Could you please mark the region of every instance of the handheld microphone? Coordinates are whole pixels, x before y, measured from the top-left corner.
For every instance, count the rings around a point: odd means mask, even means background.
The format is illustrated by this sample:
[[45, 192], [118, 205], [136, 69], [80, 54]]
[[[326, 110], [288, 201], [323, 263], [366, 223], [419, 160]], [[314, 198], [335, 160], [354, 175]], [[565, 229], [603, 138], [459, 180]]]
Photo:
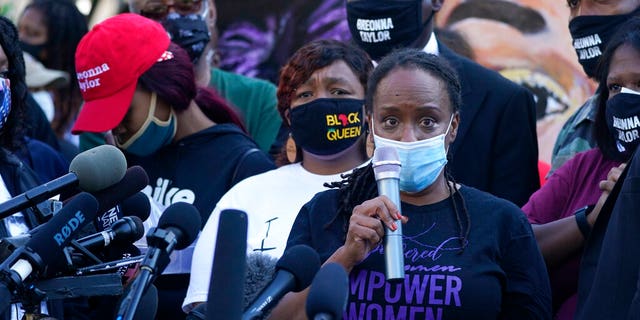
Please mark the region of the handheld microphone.
[[[3, 279], [11, 290], [17, 290], [28, 277], [37, 275], [46, 269], [50, 273], [54, 273], [59, 265], [58, 261], [64, 257], [63, 248], [68, 245], [71, 240], [80, 229], [94, 219], [97, 212], [97, 201], [90, 193], [82, 192], [60, 210], [39, 232], [33, 235], [26, 245], [17, 249], [5, 260], [0, 265], [0, 272]], [[0, 301], [0, 310], [4, 309], [4, 304], [10, 305], [10, 301]]]
[[70, 165], [70, 172], [58, 178], [29, 190], [0, 204], [0, 219], [5, 218], [15, 213], [36, 205], [63, 191], [73, 187], [78, 186], [83, 190], [89, 192], [94, 192], [105, 188], [119, 181], [125, 174], [127, 165], [125, 157], [119, 149], [113, 146], [108, 145], [104, 145], [83, 152], [77, 155], [72, 161]]
[[158, 226], [151, 229], [147, 235], [147, 243], [149, 247], [144, 259], [140, 267], [140, 273], [131, 284], [127, 293], [123, 298], [120, 304], [116, 319], [131, 320], [142, 296], [156, 275], [162, 272], [170, 262], [169, 256], [174, 249], [180, 250], [189, 246], [195, 239], [199, 232], [201, 224], [200, 212], [191, 204], [180, 202], [171, 205], [164, 211], [158, 222]]
[[[401, 167], [401, 163], [396, 149], [392, 147], [380, 147], [375, 149], [372, 161], [372, 164], [379, 195], [383, 195], [387, 197], [401, 210], [399, 186], [399, 180]], [[385, 276], [388, 281], [400, 280], [404, 279], [404, 258], [402, 240], [402, 224], [400, 220], [395, 220], [398, 229], [394, 231], [385, 226], [384, 257], [385, 255]]]
[[276, 264], [276, 271], [275, 276], [269, 285], [265, 288], [245, 311], [242, 316], [242, 320], [257, 319], [265, 315], [267, 311], [274, 307], [285, 294], [292, 291], [297, 292], [301, 291], [310, 285], [314, 276], [320, 268], [320, 259], [317, 253], [311, 247], [304, 245], [297, 245], [285, 251], [283, 255]]
[[242, 313], [243, 293], [243, 286], [238, 284], [244, 284], [246, 265], [247, 230], [248, 221], [246, 213], [242, 211], [230, 209], [221, 211], [220, 215], [213, 261], [206, 309], [207, 319], [239, 319]]
[[306, 313], [308, 318], [314, 320], [332, 320], [341, 319], [346, 308], [348, 297], [348, 276], [343, 267], [336, 263], [326, 263], [319, 271], [313, 279], [306, 302]]
[[87, 236], [77, 240], [78, 244], [89, 250], [107, 247], [113, 242], [128, 243], [133, 243], [144, 236], [144, 228], [142, 220], [136, 216], [128, 216], [120, 219], [113, 223], [109, 229]]

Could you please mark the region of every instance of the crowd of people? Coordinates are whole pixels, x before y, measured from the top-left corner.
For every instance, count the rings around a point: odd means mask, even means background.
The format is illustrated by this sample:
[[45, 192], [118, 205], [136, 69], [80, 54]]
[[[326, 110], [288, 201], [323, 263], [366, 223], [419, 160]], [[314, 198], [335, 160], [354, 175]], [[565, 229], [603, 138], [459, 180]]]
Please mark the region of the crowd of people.
[[[202, 223], [197, 241], [172, 255], [171, 263], [154, 281], [158, 297], [156, 319], [183, 319], [214, 296], [208, 295], [215, 252], [221, 212], [227, 209], [244, 210], [248, 219], [247, 252], [278, 260], [291, 247], [306, 245], [317, 251], [322, 264], [337, 263], [349, 274], [348, 301], [343, 315], [347, 319], [614, 319], [640, 318], [640, 252], [636, 252], [638, 192], [640, 125], [640, 16], [640, 1], [567, 0], [570, 13], [568, 25], [580, 65], [599, 88], [569, 119], [556, 139], [550, 172], [542, 186], [539, 172], [535, 98], [531, 92], [464, 56], [454, 36], [436, 32], [434, 20], [444, 1], [410, 0], [346, 0], [345, 7], [351, 42], [326, 39], [305, 43], [281, 67], [277, 84], [220, 69], [217, 65], [217, 12], [214, 0], [128, 0], [128, 10], [90, 27], [72, 0], [31, 0], [15, 23], [0, 16], [0, 203], [66, 173], [75, 154], [108, 143], [122, 150], [129, 166], [142, 166], [150, 181], [143, 191], [151, 201], [151, 216], [144, 222], [146, 230], [157, 225], [164, 209], [177, 202], [188, 202], [198, 209]], [[379, 193], [371, 159], [376, 148], [396, 148], [400, 163], [399, 204]], [[113, 319], [115, 311], [96, 307], [92, 299], [67, 299], [46, 304], [49, 314], [60, 319]], [[390, 283], [385, 277], [384, 232], [403, 228], [404, 281]], [[21, 235], [46, 222], [46, 218], [26, 209], [2, 220], [0, 238]], [[304, 319], [308, 289], [286, 295], [269, 314], [270, 319]], [[3, 317], [17, 319], [20, 310], [14, 308]]]

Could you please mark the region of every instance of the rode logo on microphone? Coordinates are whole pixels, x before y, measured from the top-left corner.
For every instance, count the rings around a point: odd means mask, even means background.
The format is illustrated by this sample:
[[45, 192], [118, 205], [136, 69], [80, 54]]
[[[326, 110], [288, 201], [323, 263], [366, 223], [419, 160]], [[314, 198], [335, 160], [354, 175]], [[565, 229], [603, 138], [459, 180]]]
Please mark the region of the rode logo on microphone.
[[77, 211], [74, 216], [69, 219], [66, 224], [61, 227], [59, 231], [53, 237], [57, 244], [60, 246], [66, 241], [73, 232], [73, 231], [77, 230], [81, 223], [85, 221], [85, 217], [81, 211]]

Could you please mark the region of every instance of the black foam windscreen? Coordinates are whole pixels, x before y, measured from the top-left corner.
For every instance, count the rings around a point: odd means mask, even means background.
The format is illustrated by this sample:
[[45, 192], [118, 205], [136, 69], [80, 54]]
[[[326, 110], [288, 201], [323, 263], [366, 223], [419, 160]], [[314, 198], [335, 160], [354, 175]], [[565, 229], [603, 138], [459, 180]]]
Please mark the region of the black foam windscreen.
[[148, 177], [145, 170], [139, 166], [132, 166], [126, 170], [126, 172], [123, 177], [119, 181], [104, 189], [92, 193], [97, 199], [99, 204], [98, 208], [98, 212], [104, 212], [114, 207], [121, 202], [130, 197], [148, 185]]
[[26, 247], [30, 248], [39, 255], [45, 265], [52, 266], [56, 264], [56, 262], [64, 257], [63, 250], [80, 230], [85, 225], [94, 220], [97, 214], [98, 202], [90, 193], [82, 192], [76, 196], [70, 201], [49, 221], [43, 225], [37, 233], [33, 234], [31, 239], [27, 242]]
[[298, 292], [303, 290], [311, 284], [313, 278], [320, 268], [320, 259], [318, 253], [310, 247], [306, 245], [295, 245], [285, 251], [283, 255], [276, 264], [276, 270], [281, 269], [288, 271], [295, 276], [296, 282], [295, 288], [291, 291]]
[[246, 263], [247, 231], [248, 222], [246, 213], [239, 210], [228, 209], [221, 212], [218, 227], [208, 295], [207, 310], [207, 319], [241, 319], [243, 308], [243, 286], [245, 277]]
[[178, 202], [167, 207], [161, 216], [158, 222], [158, 228], [163, 229], [168, 229], [173, 228], [179, 230], [180, 234], [176, 234], [177, 242], [175, 249], [180, 250], [189, 246], [196, 238], [200, 230], [201, 222], [201, 217], [199, 212], [196, 207], [190, 204], [182, 202]]
[[322, 314], [324, 319], [341, 319], [347, 303], [348, 295], [348, 276], [344, 268], [340, 265], [336, 263], [327, 263], [320, 269], [314, 278], [309, 291], [306, 302], [306, 314], [309, 319], [313, 319]]
[[120, 203], [120, 209], [124, 216], [135, 216], [139, 218], [144, 222], [150, 215], [150, 202], [148, 196], [142, 192], [137, 192]]
[[110, 145], [102, 145], [80, 153], [72, 160], [69, 167], [69, 171], [75, 173], [78, 179], [78, 183], [81, 190], [89, 192], [94, 192], [105, 188], [114, 184], [124, 177], [127, 166], [125, 156], [117, 147]]
[[245, 309], [249, 306], [251, 302], [255, 300], [260, 292], [272, 281], [275, 273], [275, 267], [278, 259], [270, 255], [259, 252], [251, 252], [246, 259], [246, 272], [244, 294], [243, 309]]

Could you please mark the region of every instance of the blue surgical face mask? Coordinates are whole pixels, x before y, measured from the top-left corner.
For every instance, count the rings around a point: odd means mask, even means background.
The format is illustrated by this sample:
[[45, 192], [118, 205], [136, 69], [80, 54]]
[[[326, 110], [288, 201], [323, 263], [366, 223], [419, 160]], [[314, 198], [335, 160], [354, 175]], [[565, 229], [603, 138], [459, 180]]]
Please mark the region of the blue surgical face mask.
[[421, 191], [432, 185], [436, 180], [442, 171], [447, 162], [447, 151], [445, 147], [445, 138], [450, 129], [453, 117], [452, 115], [447, 129], [445, 133], [431, 138], [412, 142], [405, 142], [388, 139], [373, 134], [375, 147], [381, 147], [386, 146], [393, 147], [397, 150], [401, 165], [399, 187], [401, 191], [412, 193]]
[[145, 122], [135, 134], [125, 142], [121, 144], [116, 138], [116, 146], [134, 155], [143, 157], [151, 155], [164, 146], [170, 144], [174, 137], [176, 132], [176, 117], [172, 108], [168, 121], [162, 121], [155, 117], [155, 113], [157, 97], [156, 93], [152, 93], [148, 116]]

